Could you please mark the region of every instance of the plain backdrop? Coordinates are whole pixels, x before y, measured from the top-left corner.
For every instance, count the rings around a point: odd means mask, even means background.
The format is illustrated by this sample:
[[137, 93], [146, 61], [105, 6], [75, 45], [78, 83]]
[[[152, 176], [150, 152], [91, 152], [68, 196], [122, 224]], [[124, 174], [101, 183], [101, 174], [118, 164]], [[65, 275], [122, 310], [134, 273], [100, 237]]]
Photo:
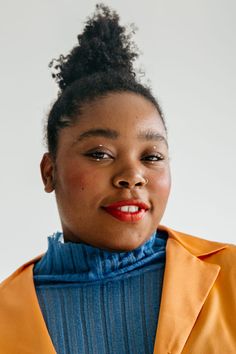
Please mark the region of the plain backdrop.
[[[150, 81], [155, 96], [157, 96], [164, 111], [169, 131], [169, 138], [172, 174], [172, 194], [162, 223], [180, 231], [222, 242], [235, 243], [236, 217], [235, 213], [236, 187], [236, 68], [236, 0], [149, 0], [145, 1], [129, 0], [105, 0], [104, 3], [117, 10], [124, 26], [134, 22], [139, 29], [134, 38], [142, 53], [137, 64], [146, 72], [146, 80]], [[95, 9], [96, 1], [68, 0], [37, 0], [6, 1], [0, 0], [0, 42], [1, 46], [0, 67], [0, 120], [0, 156], [1, 160], [0, 197], [1, 224], [0, 259], [0, 281], [23, 263], [46, 250], [47, 246], [47, 236], [60, 229], [60, 223], [57, 213], [55, 196], [44, 192], [39, 171], [39, 163], [45, 148], [43, 141], [43, 125], [50, 107], [57, 95], [57, 87], [51, 76], [48, 62], [62, 54], [66, 54], [75, 44], [86, 19]]]

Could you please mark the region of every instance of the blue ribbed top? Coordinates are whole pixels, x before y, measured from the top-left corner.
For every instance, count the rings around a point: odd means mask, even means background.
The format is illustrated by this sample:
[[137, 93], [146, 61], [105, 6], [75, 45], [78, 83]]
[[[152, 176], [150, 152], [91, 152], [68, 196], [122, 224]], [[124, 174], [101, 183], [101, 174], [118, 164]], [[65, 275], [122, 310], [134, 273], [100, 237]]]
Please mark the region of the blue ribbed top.
[[147, 354], [153, 352], [154, 343], [158, 319], [164, 270], [165, 262], [165, 249], [167, 236], [165, 232], [158, 231], [158, 233], [153, 234], [147, 242], [140, 247], [129, 252], [112, 252], [94, 247], [83, 243], [63, 243], [63, 235], [59, 232], [48, 238], [48, 250], [42, 258], [34, 267], [34, 279], [36, 291], [43, 316], [55, 348], [58, 354], [73, 354], [78, 353], [85, 354], [126, 354], [130, 353]]

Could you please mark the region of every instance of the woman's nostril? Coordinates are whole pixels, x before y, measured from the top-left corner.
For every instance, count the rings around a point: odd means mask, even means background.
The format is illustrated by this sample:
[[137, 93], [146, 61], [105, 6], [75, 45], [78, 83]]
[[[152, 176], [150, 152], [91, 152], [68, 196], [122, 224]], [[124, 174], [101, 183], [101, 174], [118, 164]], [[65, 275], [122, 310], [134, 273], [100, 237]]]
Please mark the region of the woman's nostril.
[[121, 186], [127, 188], [129, 187], [129, 183], [126, 181], [120, 181], [119, 184]]
[[141, 187], [147, 184], [147, 179], [143, 177], [138, 177], [136, 178], [128, 178], [120, 179], [118, 178], [113, 181], [114, 185], [117, 187], [124, 188], [128, 188]]
[[137, 186], [142, 186], [144, 184], [141, 182], [142, 181], [138, 182], [134, 185]]

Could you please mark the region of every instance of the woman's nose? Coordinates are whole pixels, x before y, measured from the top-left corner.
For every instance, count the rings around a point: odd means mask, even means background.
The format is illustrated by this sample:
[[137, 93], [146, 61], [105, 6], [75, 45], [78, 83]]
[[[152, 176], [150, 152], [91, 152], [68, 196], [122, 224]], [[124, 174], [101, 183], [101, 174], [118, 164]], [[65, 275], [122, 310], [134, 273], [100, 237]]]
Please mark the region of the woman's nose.
[[145, 186], [148, 182], [147, 178], [138, 173], [136, 173], [132, 171], [127, 171], [119, 175], [116, 175], [113, 179], [113, 185], [118, 188], [124, 188], [131, 189]]

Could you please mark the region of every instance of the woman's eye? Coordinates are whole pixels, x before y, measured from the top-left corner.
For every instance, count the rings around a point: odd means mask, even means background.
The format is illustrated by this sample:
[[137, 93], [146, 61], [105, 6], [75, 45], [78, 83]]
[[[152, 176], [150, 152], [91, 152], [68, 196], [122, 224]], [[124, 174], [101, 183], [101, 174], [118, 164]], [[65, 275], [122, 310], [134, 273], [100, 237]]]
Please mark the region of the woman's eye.
[[156, 154], [148, 155], [142, 158], [143, 161], [147, 161], [154, 162], [164, 160], [164, 156], [161, 154], [160, 153]]
[[109, 159], [112, 157], [109, 154], [101, 151], [92, 151], [94, 152], [90, 152], [85, 155], [95, 160], [99, 161], [100, 160], [104, 160]]

